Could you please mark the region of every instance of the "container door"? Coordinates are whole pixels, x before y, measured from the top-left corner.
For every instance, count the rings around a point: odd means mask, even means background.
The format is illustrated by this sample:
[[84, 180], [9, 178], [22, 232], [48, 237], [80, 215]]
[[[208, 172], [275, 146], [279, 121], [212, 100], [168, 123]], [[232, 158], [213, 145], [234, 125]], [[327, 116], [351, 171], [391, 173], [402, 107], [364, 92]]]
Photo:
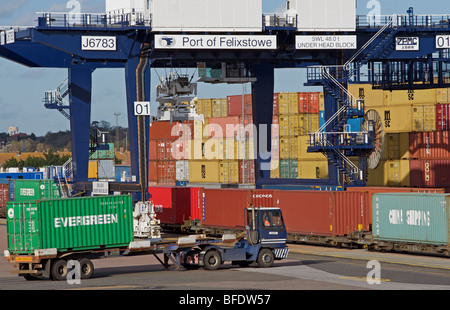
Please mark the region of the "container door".
[[7, 225], [8, 237], [8, 249], [14, 253], [31, 253], [35, 250], [41, 248], [40, 239], [40, 223], [36, 203], [25, 202], [23, 203], [8, 203], [7, 210], [7, 217], [8, 221]]

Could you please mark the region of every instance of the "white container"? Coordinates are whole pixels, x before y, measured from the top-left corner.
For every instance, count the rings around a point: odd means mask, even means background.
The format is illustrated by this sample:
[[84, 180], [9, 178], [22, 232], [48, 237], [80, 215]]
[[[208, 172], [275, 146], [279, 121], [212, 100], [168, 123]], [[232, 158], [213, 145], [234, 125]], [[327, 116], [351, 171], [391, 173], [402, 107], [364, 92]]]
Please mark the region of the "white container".
[[199, 32], [261, 32], [263, 23], [262, 18], [262, 0], [151, 0], [152, 26], [153, 31]]
[[176, 180], [179, 181], [189, 181], [189, 161], [187, 160], [183, 160], [181, 161], [177, 161], [176, 164]]
[[114, 160], [99, 160], [98, 163], [98, 179], [115, 179], [115, 171]]
[[287, 0], [287, 4], [289, 9], [297, 12], [298, 16], [298, 31], [356, 31], [356, 0]]

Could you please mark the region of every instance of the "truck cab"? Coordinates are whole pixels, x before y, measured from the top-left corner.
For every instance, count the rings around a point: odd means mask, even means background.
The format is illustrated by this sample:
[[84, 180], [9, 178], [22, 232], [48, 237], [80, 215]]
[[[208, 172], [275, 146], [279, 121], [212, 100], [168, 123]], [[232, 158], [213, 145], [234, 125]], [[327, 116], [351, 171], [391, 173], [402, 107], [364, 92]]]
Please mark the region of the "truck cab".
[[198, 260], [199, 266], [203, 266], [206, 270], [214, 270], [219, 268], [223, 262], [229, 261], [240, 266], [247, 266], [256, 262], [259, 266], [264, 268], [272, 266], [275, 260], [279, 260], [287, 258], [289, 249], [286, 245], [286, 238], [287, 234], [281, 210], [278, 208], [258, 208], [250, 207], [246, 211], [247, 224], [245, 234], [235, 243], [234, 247], [208, 246], [204, 247], [200, 252], [198, 256]]

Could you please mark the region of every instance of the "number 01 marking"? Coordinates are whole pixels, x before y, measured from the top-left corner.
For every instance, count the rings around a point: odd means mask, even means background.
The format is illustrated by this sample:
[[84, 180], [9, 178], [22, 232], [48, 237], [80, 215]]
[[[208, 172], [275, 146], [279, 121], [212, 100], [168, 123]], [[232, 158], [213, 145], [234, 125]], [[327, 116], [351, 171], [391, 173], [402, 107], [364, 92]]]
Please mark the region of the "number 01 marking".
[[134, 111], [135, 116], [150, 116], [150, 102], [135, 102], [135, 106]]

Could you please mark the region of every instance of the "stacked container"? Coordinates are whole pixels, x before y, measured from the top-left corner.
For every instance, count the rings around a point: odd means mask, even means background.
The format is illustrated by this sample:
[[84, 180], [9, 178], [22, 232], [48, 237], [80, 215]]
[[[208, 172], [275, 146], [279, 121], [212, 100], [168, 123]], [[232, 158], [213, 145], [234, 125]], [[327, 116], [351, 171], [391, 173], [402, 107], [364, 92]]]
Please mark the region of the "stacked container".
[[88, 175], [89, 179], [115, 181], [115, 165], [114, 161], [115, 157], [115, 152], [114, 143], [108, 143], [109, 149], [107, 150], [96, 150], [90, 157], [89, 164], [89, 168]]
[[448, 108], [450, 100], [448, 88], [443, 88], [420, 90], [396, 90], [392, 91], [374, 90], [370, 84], [349, 84], [349, 91], [356, 97], [365, 100], [365, 110], [377, 110], [382, 120], [385, 136], [385, 141], [381, 164], [374, 170], [369, 170], [368, 186], [435, 187], [450, 187], [450, 178], [446, 177], [445, 169], [450, 166], [446, 161], [450, 159], [446, 151], [448, 142]]

